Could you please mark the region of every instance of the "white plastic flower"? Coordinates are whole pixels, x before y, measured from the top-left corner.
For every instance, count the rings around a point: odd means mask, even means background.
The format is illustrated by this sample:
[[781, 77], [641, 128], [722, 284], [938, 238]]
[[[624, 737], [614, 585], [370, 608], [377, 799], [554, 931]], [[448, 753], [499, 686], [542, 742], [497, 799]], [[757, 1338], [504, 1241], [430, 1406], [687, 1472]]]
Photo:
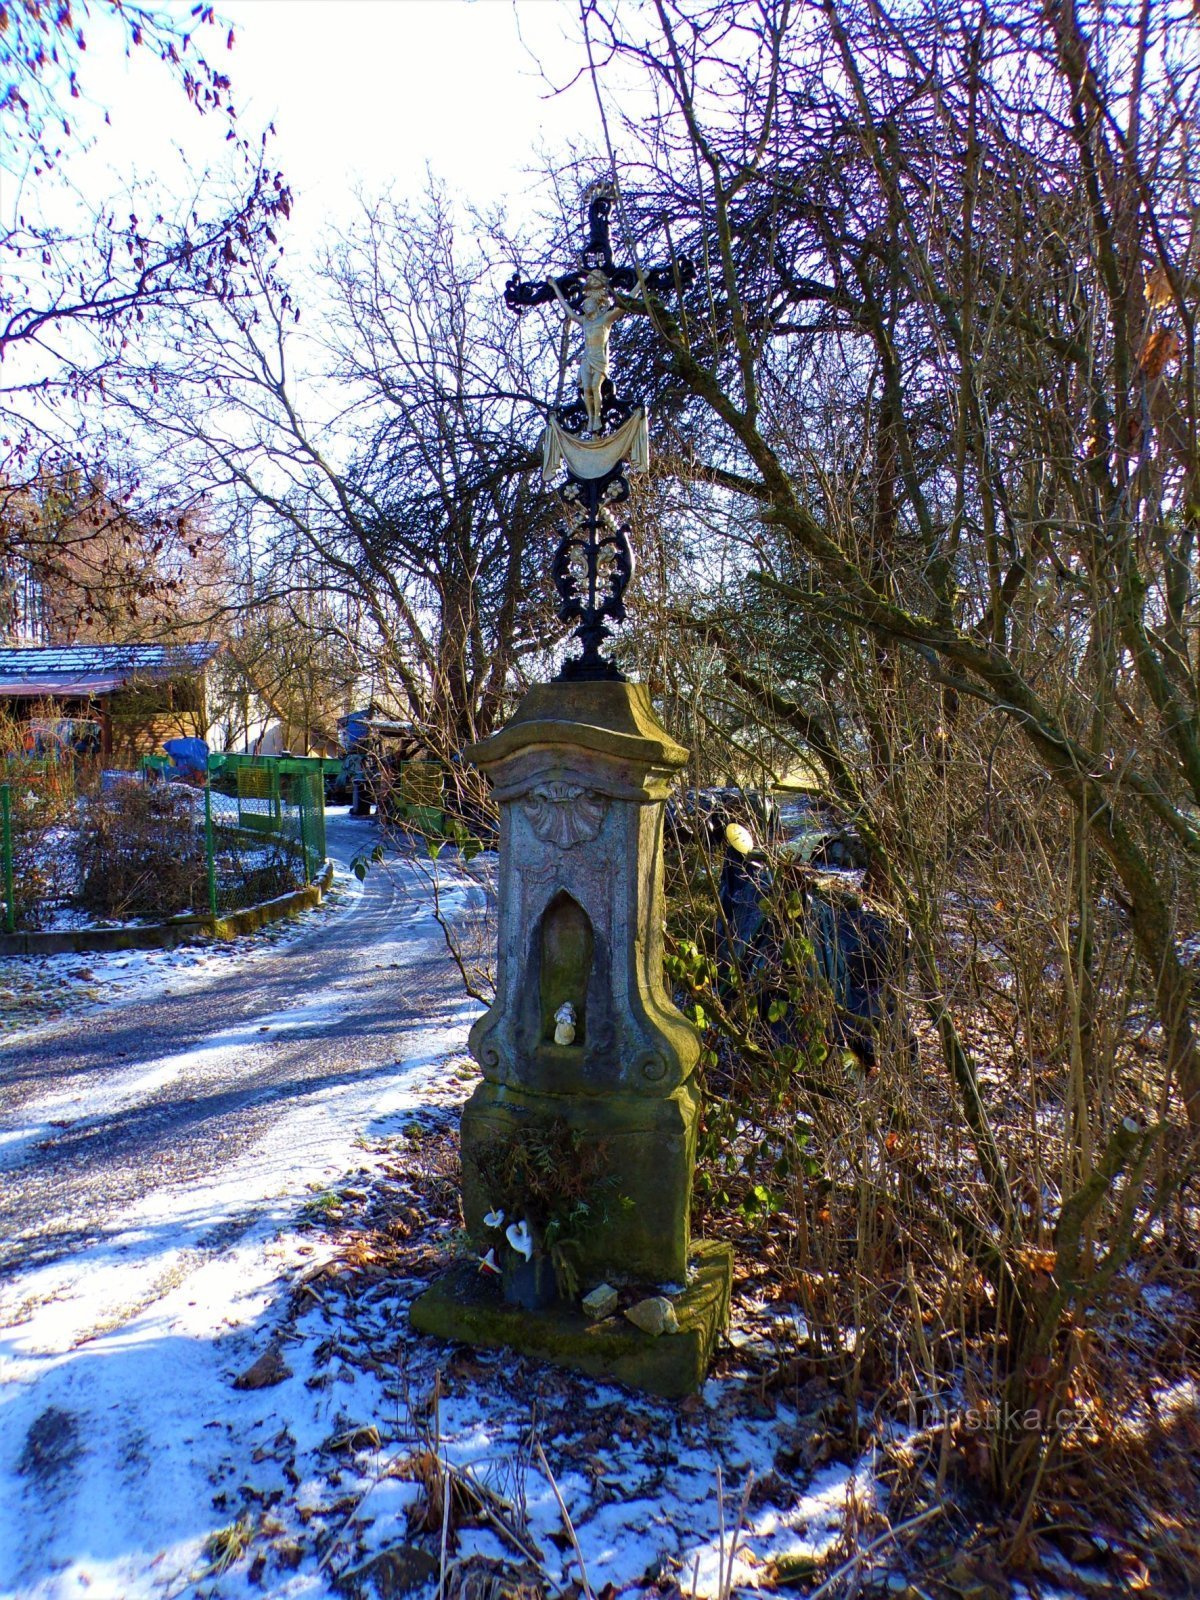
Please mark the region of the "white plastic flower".
[[480, 1272], [489, 1272], [498, 1275], [500, 1274], [500, 1270], [496, 1262], [494, 1248], [492, 1248], [480, 1260]]
[[527, 1262], [531, 1259], [533, 1248], [533, 1238], [528, 1223], [523, 1220], [518, 1223], [510, 1225], [506, 1231], [506, 1238], [513, 1250], [521, 1254]]
[[483, 1220], [484, 1225], [489, 1228], [498, 1228], [504, 1223], [505, 1217], [505, 1213], [500, 1209], [490, 1211], [484, 1215]]

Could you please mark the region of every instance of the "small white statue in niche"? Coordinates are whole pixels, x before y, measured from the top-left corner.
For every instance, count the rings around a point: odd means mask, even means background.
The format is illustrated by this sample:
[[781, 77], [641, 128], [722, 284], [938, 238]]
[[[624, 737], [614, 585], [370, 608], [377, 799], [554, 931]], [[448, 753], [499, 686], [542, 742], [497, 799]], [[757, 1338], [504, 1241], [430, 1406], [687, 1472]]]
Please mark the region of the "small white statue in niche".
[[583, 330], [584, 343], [580, 360], [578, 381], [580, 394], [587, 412], [590, 430], [593, 435], [600, 434], [603, 384], [609, 372], [608, 353], [610, 329], [623, 314], [620, 307], [612, 305], [607, 276], [602, 271], [592, 270], [585, 279], [581, 312], [573, 310], [554, 279], [548, 280], [565, 314]]
[[574, 1043], [576, 1031], [576, 1015], [575, 1010], [571, 1003], [565, 1002], [559, 1007], [554, 1016], [555, 1025], [554, 1044], [562, 1046]]

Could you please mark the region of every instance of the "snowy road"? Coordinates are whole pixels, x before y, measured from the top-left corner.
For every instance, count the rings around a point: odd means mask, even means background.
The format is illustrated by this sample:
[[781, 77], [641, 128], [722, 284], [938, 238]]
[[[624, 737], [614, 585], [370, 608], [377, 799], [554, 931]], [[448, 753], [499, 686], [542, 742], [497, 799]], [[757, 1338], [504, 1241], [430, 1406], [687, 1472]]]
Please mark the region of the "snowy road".
[[[353, 852], [376, 838], [369, 826], [332, 816], [328, 839], [342, 888], [332, 904], [276, 937], [150, 962], [139, 956], [90, 1011], [0, 1042], [0, 1596], [56, 1597], [81, 1591], [118, 1600], [154, 1590], [165, 1551], [181, 1538], [184, 1564], [196, 1561], [219, 1461], [208, 1447], [214, 1415], [229, 1402], [230, 1341], [239, 1327], [253, 1328], [309, 1248], [295, 1226], [314, 1191], [342, 1181], [413, 1116], [456, 1090], [453, 1062], [477, 1007], [465, 1001], [431, 912], [430, 865], [397, 855], [371, 871], [361, 891], [347, 870]], [[482, 893], [451, 864], [443, 881], [443, 905], [462, 906]]]
[[[0, 1284], [22, 1269], [47, 1264], [112, 1234], [131, 1207], [211, 1181], [287, 1128], [293, 1141], [338, 1099], [358, 1106], [396, 1079], [398, 1062], [412, 1061], [414, 1034], [441, 1031], [462, 1007], [461, 992], [432, 919], [423, 869], [398, 857], [371, 874], [346, 911], [280, 948], [264, 948], [245, 965], [204, 988], [69, 1019], [0, 1047]], [[331, 817], [329, 851], [342, 867], [366, 840], [369, 824]], [[230, 1242], [230, 1223], [219, 1228], [221, 1244]]]

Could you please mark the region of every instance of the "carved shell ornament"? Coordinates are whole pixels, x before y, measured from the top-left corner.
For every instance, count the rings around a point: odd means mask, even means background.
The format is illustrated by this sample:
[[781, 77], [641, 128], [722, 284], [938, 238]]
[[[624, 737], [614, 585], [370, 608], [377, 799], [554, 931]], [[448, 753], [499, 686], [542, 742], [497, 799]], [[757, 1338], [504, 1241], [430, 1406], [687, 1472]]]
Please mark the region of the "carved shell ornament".
[[565, 848], [593, 840], [599, 832], [607, 810], [607, 798], [579, 785], [559, 781], [542, 784], [520, 799], [520, 806], [535, 834], [540, 840]]

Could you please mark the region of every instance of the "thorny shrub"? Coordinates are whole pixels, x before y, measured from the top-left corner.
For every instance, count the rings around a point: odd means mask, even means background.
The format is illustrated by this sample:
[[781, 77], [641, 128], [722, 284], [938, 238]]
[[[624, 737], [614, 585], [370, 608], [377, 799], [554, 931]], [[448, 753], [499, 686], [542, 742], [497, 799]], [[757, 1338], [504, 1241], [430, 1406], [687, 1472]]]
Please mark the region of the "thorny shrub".
[[[1189, 1378], [1185, 1302], [1195, 1263], [1189, 1140], [1162, 1069], [1150, 995], [1132, 957], [1128, 911], [1067, 807], [1033, 779], [1020, 747], [987, 717], [960, 717], [955, 736], [931, 762], [918, 733], [932, 718], [919, 685], [893, 696], [894, 747], [913, 751], [890, 765], [887, 788], [863, 786], [854, 816], [870, 846], [864, 886], [838, 884], [745, 812], [756, 846], [744, 860], [719, 830], [668, 830], [668, 973], [677, 1001], [703, 1031], [706, 1104], [696, 1198], [698, 1231], [731, 1231], [760, 1255], [802, 1313], [785, 1370], [840, 1384], [853, 1419], [876, 1406], [915, 1423], [913, 1455], [942, 1481], [950, 1473], [1012, 1508], [1006, 1549], [1023, 1553], [1062, 1498], [1126, 1476], [1121, 1460], [1172, 1460], [1179, 1427], [1157, 1428], [1151, 1395]], [[831, 904], [896, 932], [877, 947], [879, 1002], [867, 1021], [847, 1014]], [[1200, 1553], [1154, 1534], [1150, 1516], [1137, 1540], [1153, 1571], [1196, 1572]], [[730, 926], [731, 876], [759, 912], [760, 929], [748, 943]], [[1142, 1288], [1170, 1297], [1170, 1316], [1147, 1320]], [[1179, 898], [1180, 923], [1190, 916], [1191, 894]]]
[[[1060, 1532], [1043, 1512], [1082, 1471], [1151, 1562], [1153, 1593], [1197, 1593], [1194, 1518], [1133, 1470], [1119, 1441], [1200, 1373], [1180, 1329], [1194, 1326], [1200, 1072], [1194, 963], [1200, 910], [1200, 689], [1196, 550], [1200, 431], [1195, 338], [1197, 34], [1189, 13], [1156, 8], [767, 6], [746, 26], [737, 0], [661, 4], [604, 7], [606, 46], [662, 91], [655, 119], [621, 124], [623, 159], [639, 149], [642, 218], [669, 211], [674, 245], [715, 266], [686, 314], [648, 304], [642, 350], [678, 382], [655, 402], [679, 442], [677, 505], [702, 552], [664, 592], [676, 632], [638, 628], [636, 646], [693, 721], [668, 723], [692, 752], [694, 781], [709, 781], [697, 754], [711, 728], [727, 741], [707, 772], [784, 771], [798, 755], [871, 837], [870, 892], [908, 926], [912, 969], [897, 995], [917, 1048], [895, 1026], [859, 1073], [831, 1046], [795, 1095], [820, 1172], [790, 1177], [770, 1243], [795, 1255], [796, 1296], [830, 1347], [820, 1352], [857, 1398], [911, 1398], [947, 1453], [981, 1478], [1011, 1557]], [[775, 1076], [768, 1022], [747, 1002], [732, 1010], [717, 975], [702, 979], [696, 1002], [761, 1046], [744, 1078], [769, 1111]], [[677, 935], [714, 961], [712, 898], [677, 919]], [[1166, 1564], [1190, 1541], [1191, 1581], [1166, 1581]], [[785, 1104], [762, 1160], [779, 1160], [791, 1110]], [[1196, 1446], [1173, 1429], [1195, 1477]], [[781, 956], [783, 986], [806, 967]]]

